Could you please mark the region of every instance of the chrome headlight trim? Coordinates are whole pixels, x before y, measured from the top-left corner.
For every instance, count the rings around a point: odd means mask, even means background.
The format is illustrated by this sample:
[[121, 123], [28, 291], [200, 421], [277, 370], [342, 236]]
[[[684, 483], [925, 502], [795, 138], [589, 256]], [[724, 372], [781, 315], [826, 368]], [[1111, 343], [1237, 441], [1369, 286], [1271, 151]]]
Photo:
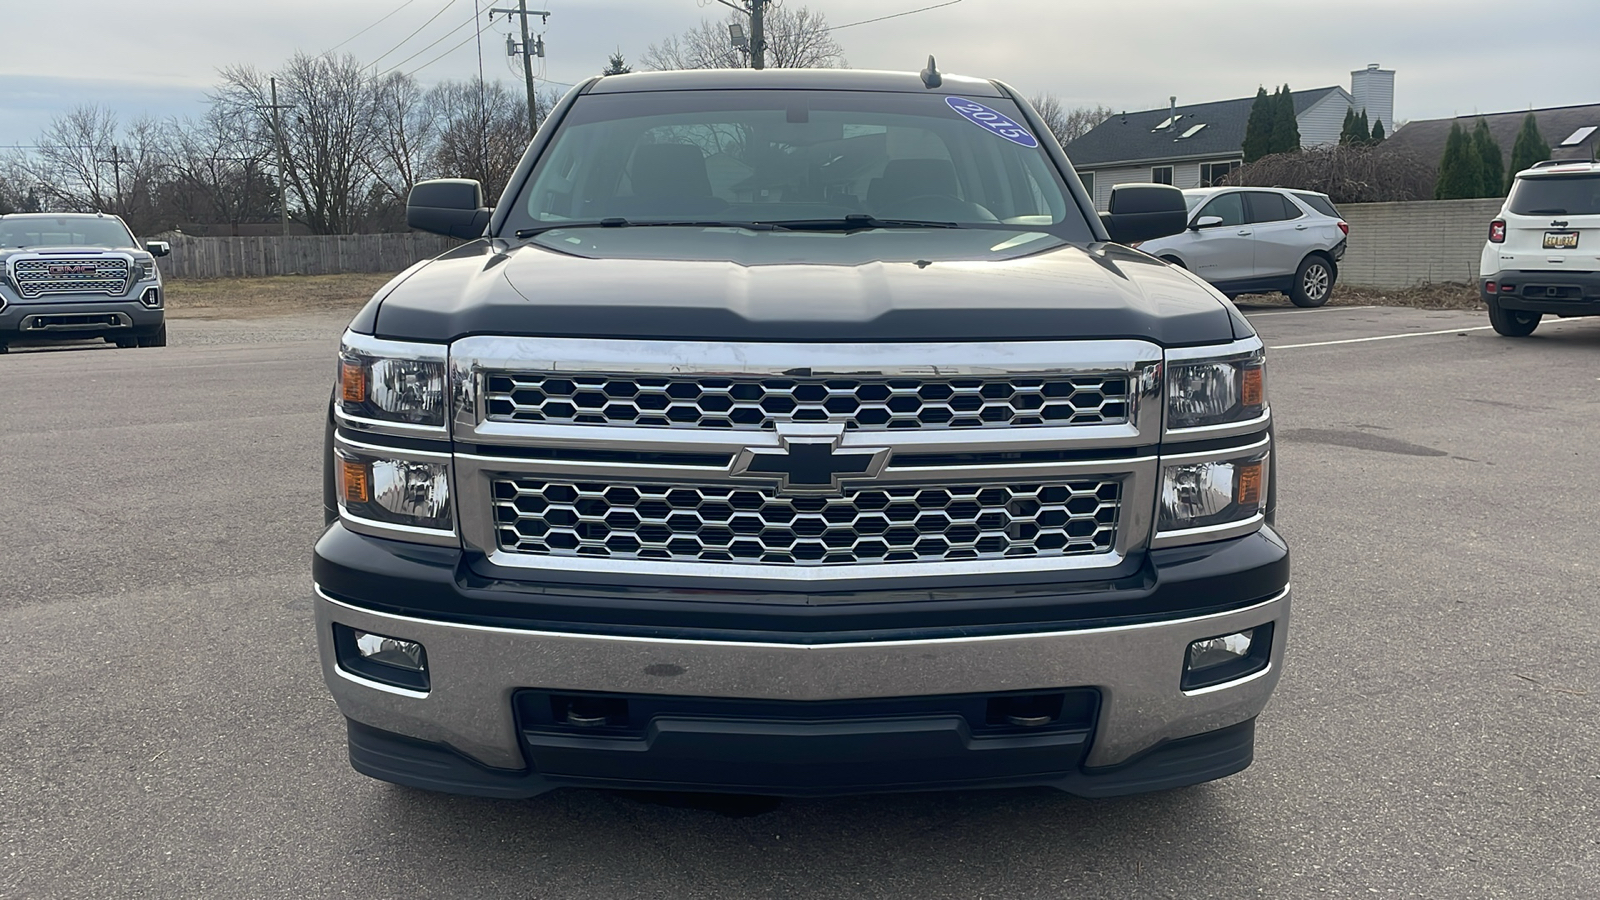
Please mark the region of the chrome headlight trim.
[[[334, 413], [339, 425], [355, 430], [395, 436], [442, 440], [448, 438], [448, 345], [429, 344], [386, 340], [347, 331], [342, 338], [335, 378]], [[434, 404], [438, 415], [429, 417], [437, 422], [409, 422], [372, 415], [369, 410], [353, 411], [348, 408], [340, 390], [343, 365], [347, 363], [361, 364], [367, 373], [364, 389], [368, 401], [361, 405], [370, 408], [372, 363], [386, 361], [417, 362], [438, 366], [439, 394]]]
[[[1149, 546], [1153, 549], [1209, 542], [1244, 536], [1256, 532], [1264, 525], [1267, 500], [1271, 490], [1271, 462], [1272, 442], [1269, 436], [1263, 435], [1260, 440], [1244, 445], [1202, 452], [1167, 455], [1162, 456], [1157, 477], [1157, 508], [1154, 515], [1155, 529]], [[1162, 494], [1165, 490], [1168, 470], [1189, 464], [1211, 462], [1250, 461], [1259, 460], [1262, 464], [1260, 499], [1255, 513], [1239, 520], [1183, 529], [1160, 530]]]
[[1171, 393], [1173, 380], [1184, 367], [1204, 363], [1243, 363], [1256, 362], [1265, 365], [1264, 344], [1257, 335], [1228, 344], [1167, 350], [1165, 361], [1165, 386], [1163, 390], [1162, 405], [1165, 439], [1171, 441], [1203, 440], [1247, 434], [1261, 430], [1271, 419], [1270, 397], [1266, 388], [1264, 371], [1262, 386], [1262, 401], [1259, 414], [1245, 419], [1213, 424], [1179, 427], [1173, 427], [1172, 400]]

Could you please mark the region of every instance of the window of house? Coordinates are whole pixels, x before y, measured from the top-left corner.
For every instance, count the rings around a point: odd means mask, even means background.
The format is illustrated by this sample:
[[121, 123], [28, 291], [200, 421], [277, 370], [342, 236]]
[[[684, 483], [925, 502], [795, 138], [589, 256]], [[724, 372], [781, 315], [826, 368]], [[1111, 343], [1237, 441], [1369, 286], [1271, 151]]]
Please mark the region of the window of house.
[[1241, 162], [1237, 160], [1222, 162], [1202, 163], [1200, 167], [1200, 187], [1206, 187], [1220, 186], [1227, 175], [1241, 167]]
[[1151, 179], [1152, 183], [1171, 185], [1173, 184], [1173, 166], [1160, 166], [1151, 168]]
[[1095, 172], [1079, 172], [1079, 177], [1085, 189], [1091, 200], [1095, 198]]

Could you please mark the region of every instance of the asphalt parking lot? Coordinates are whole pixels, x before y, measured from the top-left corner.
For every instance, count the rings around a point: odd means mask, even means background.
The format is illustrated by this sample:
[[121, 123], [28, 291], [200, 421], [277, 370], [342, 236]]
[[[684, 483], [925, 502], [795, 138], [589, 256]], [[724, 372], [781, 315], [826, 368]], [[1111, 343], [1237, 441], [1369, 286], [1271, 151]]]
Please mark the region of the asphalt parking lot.
[[1281, 528], [1295, 550], [1295, 610], [1285, 677], [1260, 723], [1255, 766], [1225, 781], [1163, 794], [1095, 802], [1033, 791], [761, 802], [568, 791], [521, 803], [429, 795], [367, 780], [347, 768], [342, 723], [320, 680], [310, 622], [309, 550], [320, 529], [320, 420], [342, 315], [173, 322], [170, 348], [120, 351], [95, 345], [0, 356], [0, 897], [1007, 897], [1600, 897], [1600, 426], [1600, 319], [1548, 322], [1529, 340], [1497, 338], [1481, 313], [1342, 307], [1313, 310], [1248, 309], [1272, 351], [1269, 378], [1280, 438]]

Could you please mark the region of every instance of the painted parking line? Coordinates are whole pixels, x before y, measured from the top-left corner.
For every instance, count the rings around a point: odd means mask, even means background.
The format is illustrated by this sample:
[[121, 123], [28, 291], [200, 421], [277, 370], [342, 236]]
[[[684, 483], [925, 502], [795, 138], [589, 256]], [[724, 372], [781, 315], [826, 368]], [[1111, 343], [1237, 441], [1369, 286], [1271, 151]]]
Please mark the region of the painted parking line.
[[1405, 338], [1454, 334], [1491, 329], [1493, 326], [1474, 326], [1476, 327], [1454, 328], [1445, 330], [1425, 332], [1412, 332], [1346, 339], [1272, 346], [1267, 349], [1280, 350], [1327, 346], [1391, 340]]
[[1283, 310], [1254, 313], [1242, 311], [1250, 319], [1268, 316], [1285, 315], [1300, 315], [1323, 312], [1362, 310], [1379, 308], [1374, 305], [1361, 305], [1359, 306], [1344, 306], [1324, 307], [1308, 309]]

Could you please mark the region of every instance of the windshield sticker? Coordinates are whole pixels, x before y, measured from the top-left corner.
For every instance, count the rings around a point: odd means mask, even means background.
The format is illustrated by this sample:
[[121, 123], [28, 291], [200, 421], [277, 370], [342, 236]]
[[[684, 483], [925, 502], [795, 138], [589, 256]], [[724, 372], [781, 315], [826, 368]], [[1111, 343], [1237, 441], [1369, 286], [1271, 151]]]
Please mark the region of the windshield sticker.
[[946, 100], [947, 105], [957, 113], [971, 122], [999, 136], [1024, 147], [1035, 148], [1039, 146], [1038, 141], [1027, 128], [1004, 115], [984, 105], [968, 99], [950, 96]]

